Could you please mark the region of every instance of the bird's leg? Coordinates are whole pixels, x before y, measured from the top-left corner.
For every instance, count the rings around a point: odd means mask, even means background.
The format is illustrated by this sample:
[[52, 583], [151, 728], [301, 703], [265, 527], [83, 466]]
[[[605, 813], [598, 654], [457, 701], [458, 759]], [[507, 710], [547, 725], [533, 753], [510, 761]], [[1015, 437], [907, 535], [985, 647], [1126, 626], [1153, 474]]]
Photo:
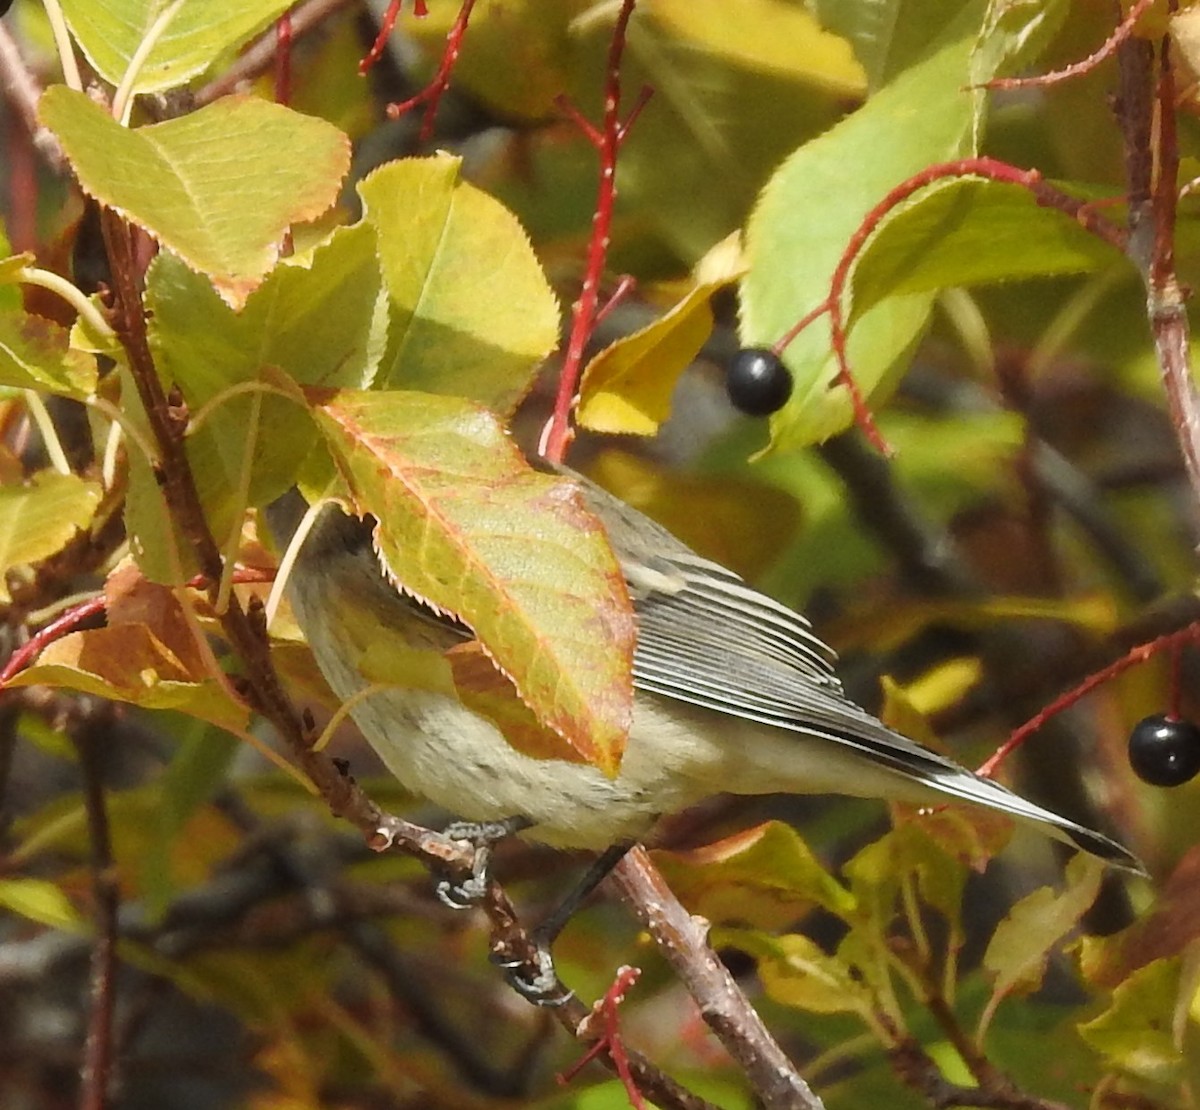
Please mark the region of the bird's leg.
[[511, 986], [531, 1002], [543, 1006], [558, 1006], [569, 1000], [573, 993], [562, 985], [555, 970], [550, 949], [554, 941], [570, 919], [632, 847], [634, 842], [623, 842], [610, 847], [595, 859], [571, 891], [532, 932], [530, 937], [536, 949], [536, 961], [533, 965], [526, 959], [510, 960], [499, 954], [493, 955], [493, 962], [503, 969]]
[[454, 822], [444, 829], [442, 835], [450, 840], [469, 842], [475, 849], [470, 875], [466, 877], [443, 877], [438, 880], [435, 890], [439, 899], [450, 908], [460, 910], [469, 908], [481, 901], [485, 893], [489, 877], [488, 871], [494, 844], [531, 826], [532, 820], [523, 816], [488, 822]]

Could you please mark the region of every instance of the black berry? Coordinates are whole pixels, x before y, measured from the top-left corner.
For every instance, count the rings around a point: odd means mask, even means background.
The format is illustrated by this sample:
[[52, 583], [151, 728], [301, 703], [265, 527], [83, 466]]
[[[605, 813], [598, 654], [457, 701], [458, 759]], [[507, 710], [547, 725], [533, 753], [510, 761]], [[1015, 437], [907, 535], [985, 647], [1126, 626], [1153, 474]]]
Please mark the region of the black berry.
[[1143, 719], [1135, 725], [1130, 735], [1128, 750], [1130, 764], [1139, 778], [1152, 785], [1166, 787], [1178, 786], [1192, 779], [1200, 770], [1200, 727], [1188, 720], [1173, 719], [1163, 715], [1155, 715]]
[[781, 409], [790, 396], [793, 385], [791, 374], [773, 351], [765, 348], [746, 348], [738, 351], [729, 364], [726, 377], [726, 387], [731, 403], [742, 412], [754, 416], [766, 416]]

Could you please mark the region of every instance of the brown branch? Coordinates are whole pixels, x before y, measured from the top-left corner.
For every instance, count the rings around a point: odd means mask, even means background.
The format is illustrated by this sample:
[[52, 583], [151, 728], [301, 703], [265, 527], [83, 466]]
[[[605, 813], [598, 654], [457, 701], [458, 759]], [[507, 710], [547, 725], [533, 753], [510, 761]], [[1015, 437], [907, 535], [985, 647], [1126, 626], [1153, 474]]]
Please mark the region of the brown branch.
[[1200, 401], [1191, 377], [1186, 296], [1176, 270], [1174, 251], [1179, 161], [1179, 149], [1176, 128], [1176, 90], [1168, 38], [1160, 43], [1157, 82], [1154, 73], [1154, 51], [1150, 44], [1135, 38], [1122, 44], [1119, 52], [1121, 84], [1117, 115], [1124, 135], [1128, 183], [1130, 238], [1128, 254], [1141, 273], [1147, 292], [1147, 313], [1171, 419], [1196, 505], [1200, 507]]
[[105, 724], [110, 715], [106, 706], [95, 712], [85, 706], [81, 716], [68, 730], [78, 752], [91, 851], [90, 865], [95, 933], [91, 956], [90, 992], [91, 1002], [81, 1075], [80, 1110], [104, 1110], [109, 1105], [108, 1092], [112, 1084], [113, 1058], [113, 1034], [119, 896], [99, 758]]
[[707, 943], [707, 923], [689, 914], [676, 898], [642, 847], [633, 848], [617, 867], [611, 879], [638, 916], [699, 1007], [702, 1017], [745, 1073], [766, 1110], [821, 1110], [823, 1103], [799, 1075], [725, 967]]

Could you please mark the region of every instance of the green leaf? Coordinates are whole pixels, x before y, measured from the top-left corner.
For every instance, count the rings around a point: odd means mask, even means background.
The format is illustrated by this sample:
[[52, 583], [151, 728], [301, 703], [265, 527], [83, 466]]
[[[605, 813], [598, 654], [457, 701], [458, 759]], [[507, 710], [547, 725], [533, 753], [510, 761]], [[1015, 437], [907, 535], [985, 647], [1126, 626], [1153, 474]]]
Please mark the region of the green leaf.
[[[750, 269], [741, 286], [741, 335], [744, 345], [770, 346], [802, 316], [829, 298], [831, 277], [855, 229], [889, 189], [933, 163], [964, 156], [973, 149], [974, 96], [962, 90], [971, 40], [965, 36], [910, 70], [829, 132], [793, 153], [768, 184], [748, 225], [746, 249]], [[789, 449], [821, 441], [846, 427], [852, 418], [846, 389], [829, 390], [836, 372], [826, 320], [809, 325], [788, 347], [783, 357], [795, 380], [793, 395], [785, 408], [771, 419], [772, 447]], [[848, 347], [851, 368], [866, 397], [876, 403], [884, 399], [906, 364], [907, 355], [926, 325], [933, 300], [928, 293], [887, 299], [862, 316], [850, 332]]]
[[810, 938], [797, 934], [774, 937], [748, 930], [717, 928], [712, 931], [710, 940], [714, 945], [735, 947], [757, 958], [759, 977], [768, 996], [781, 1004], [814, 1013], [828, 1014], [845, 1013], [868, 1015], [875, 1009], [873, 994], [852, 966], [837, 955], [828, 955]]
[[[157, 92], [177, 86], [204, 72], [213, 62], [260, 31], [291, 6], [292, 0], [184, 0], [142, 63], [132, 89], [134, 93]], [[115, 86], [120, 83], [132, 59], [162, 13], [172, 5], [170, 0], [62, 0], [62, 8], [71, 30], [90, 63], [103, 78]]]
[[795, 921], [815, 904], [844, 919], [852, 915], [856, 901], [847, 889], [822, 866], [793, 828], [778, 822], [769, 822], [701, 848], [683, 852], [655, 852], [655, 861], [675, 893], [691, 911], [715, 922], [735, 922], [776, 929]]
[[993, 995], [986, 1008], [989, 1016], [1003, 997], [1014, 992], [1026, 993], [1039, 988], [1045, 973], [1050, 953], [1079, 922], [1095, 900], [1104, 871], [1104, 865], [1091, 857], [1080, 853], [1067, 866], [1065, 890], [1059, 892], [1045, 886], [1020, 900], [997, 927], [984, 955], [983, 965], [995, 978]]
[[314, 395], [314, 414], [352, 494], [354, 512], [378, 518], [376, 541], [392, 573], [405, 588], [467, 623], [540, 721], [563, 737], [574, 751], [611, 774], [618, 765], [630, 721], [632, 694], [630, 677], [634, 629], [621, 573], [598, 522], [587, 512], [574, 486], [529, 470], [495, 418], [485, 410], [459, 399], [404, 392]]
[[867, 72], [870, 90], [878, 90], [943, 44], [941, 40], [948, 28], [953, 29], [965, 14], [973, 27], [978, 25], [980, 6], [976, 0], [873, 0], [869, 4], [858, 0], [814, 0], [813, 8], [823, 26], [847, 38], [852, 44], [857, 58]]
[[[263, 505], [290, 487], [315, 435], [295, 397], [281, 396], [280, 372], [301, 385], [362, 388], [374, 377], [385, 341], [386, 324], [373, 230], [366, 224], [340, 228], [309, 254], [283, 260], [249, 298], [240, 313], [229, 308], [205, 281], [170, 254], [159, 254], [148, 271], [146, 292], [150, 340], [162, 379], [179, 385], [199, 426], [190, 430], [188, 445], [201, 497], [214, 528], [221, 534], [249, 505]], [[257, 383], [261, 388], [247, 393], [246, 383]]]
[[0, 486], [0, 601], [8, 602], [11, 598], [6, 581], [7, 572], [34, 564], [55, 554], [91, 522], [95, 509], [103, 495], [99, 485], [70, 474], [43, 471], [35, 475], [27, 486]]
[[461, 159], [444, 155], [392, 162], [371, 173], [357, 188], [364, 205], [364, 217], [377, 231], [379, 256], [391, 303], [392, 326], [388, 360], [377, 381], [378, 387], [412, 389], [473, 399], [499, 412], [508, 412], [530, 388], [536, 368], [558, 343], [558, 303], [516, 218], [495, 199], [459, 179]]
[[845, 39], [822, 28], [815, 17], [803, 6], [790, 0], [738, 0], [737, 19], [731, 19], [727, 0], [658, 0], [646, 10], [652, 19], [677, 38], [715, 56], [722, 57], [747, 68], [775, 70], [844, 98], [859, 97], [865, 93], [865, 75]]
[[855, 266], [853, 284], [853, 313], [855, 317], [889, 296], [1009, 280], [1090, 271], [1115, 263], [1122, 256], [1062, 212], [1039, 206], [1030, 191], [1019, 186], [975, 179], [951, 178], [934, 183], [884, 221]]
[[53, 928], [76, 933], [86, 932], [86, 924], [60, 887], [50, 881], [29, 878], [0, 879], [0, 905], [28, 919]]
[[1000, 75], [1016, 74], [1034, 64], [1065, 23], [1070, 5], [1068, 0], [1005, 0], [990, 3], [976, 48], [971, 59], [971, 84], [980, 85]]
[[62, 86], [49, 88], [39, 103], [39, 118], [58, 137], [83, 189], [102, 203], [117, 210], [210, 279], [225, 301], [238, 308], [277, 260], [282, 237], [291, 224], [315, 218], [331, 206], [349, 165], [349, 142], [341, 132], [325, 122], [252, 97], [228, 96], [185, 116], [134, 130], [123, 127], [90, 98]]
[[[1183, 1077], [1185, 1060], [1182, 1048], [1175, 1040], [1173, 1016], [1184, 984], [1181, 980], [1181, 959], [1173, 958], [1156, 960], [1135, 971], [1113, 991], [1110, 1007], [1098, 1017], [1078, 1026], [1079, 1033], [1088, 1044], [1103, 1055], [1110, 1067], [1155, 1083], [1175, 1084]], [[1190, 987], [1194, 992], [1194, 978], [1190, 976]]]
[[14, 309], [0, 312], [0, 385], [21, 389], [33, 389], [81, 399], [88, 397], [94, 392], [97, 376], [95, 359], [90, 355], [70, 348], [68, 330], [49, 320]]

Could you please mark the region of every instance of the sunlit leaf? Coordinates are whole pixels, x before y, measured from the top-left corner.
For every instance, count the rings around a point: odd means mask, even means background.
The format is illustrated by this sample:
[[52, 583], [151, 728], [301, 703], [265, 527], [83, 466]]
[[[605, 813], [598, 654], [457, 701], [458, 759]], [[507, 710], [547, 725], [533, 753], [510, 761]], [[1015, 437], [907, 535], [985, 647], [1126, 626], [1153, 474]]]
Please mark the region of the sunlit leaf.
[[[291, 0], [183, 0], [141, 65], [132, 92], [147, 93], [172, 88], [203, 72], [223, 54], [252, 37], [291, 5]], [[76, 40], [98, 74], [114, 86], [120, 83], [135, 54], [160, 16], [172, 6], [169, 0], [62, 0], [63, 11]]]
[[746, 67], [775, 70], [844, 97], [862, 96], [866, 90], [865, 76], [847, 41], [823, 28], [806, 8], [786, 0], [739, 0], [736, 19], [729, 19], [730, 11], [724, 0], [656, 0], [646, 8], [650, 17], [679, 38]]
[[35, 475], [26, 486], [0, 486], [0, 600], [8, 601], [11, 595], [5, 582], [5, 573], [38, 562], [56, 553], [82, 529], [87, 527], [102, 496], [99, 485], [71, 474], [43, 471]]
[[363, 224], [338, 229], [309, 253], [281, 261], [237, 313], [214, 292], [209, 283], [170, 254], [160, 254], [148, 270], [146, 300], [150, 314], [149, 337], [163, 378], [179, 385], [195, 420], [187, 442], [199, 489], [213, 526], [220, 529], [247, 507], [267, 503], [292, 485], [301, 461], [312, 447], [314, 433], [292, 384], [364, 388], [376, 373], [386, 339], [386, 322], [372, 228]]
[[349, 164], [349, 142], [341, 132], [325, 122], [255, 98], [232, 95], [178, 118], [132, 130], [119, 125], [100, 105], [63, 86], [52, 86], [39, 102], [39, 118], [59, 139], [83, 189], [100, 202], [121, 212], [195, 269], [209, 277], [222, 297], [235, 308], [241, 305], [278, 258], [283, 235], [291, 224], [316, 218], [332, 205]]
[[72, 633], [50, 644], [31, 667], [18, 674], [9, 684], [15, 686], [43, 685], [67, 688], [148, 708], [179, 710], [230, 730], [245, 730], [250, 714], [245, 707], [230, 700], [224, 689], [214, 680], [197, 680], [145, 625], [131, 624]]
[[670, 413], [670, 401], [679, 377], [693, 361], [711, 332], [713, 320], [710, 302], [714, 294], [730, 285], [743, 271], [739, 252], [732, 242], [724, 265], [696, 283], [684, 297], [653, 323], [610, 344], [588, 363], [580, 382], [577, 417], [580, 424], [594, 431], [615, 434], [655, 435]]
[[314, 393], [314, 413], [352, 494], [354, 511], [378, 518], [377, 543], [393, 574], [407, 589], [467, 623], [537, 717], [589, 761], [610, 772], [618, 765], [630, 719], [631, 693], [629, 677], [634, 630], [621, 575], [598, 523], [587, 513], [576, 490], [568, 484], [530, 471], [491, 414], [463, 400], [413, 393]]
[[1067, 214], [1038, 205], [1031, 191], [1016, 185], [966, 178], [947, 178], [928, 186], [884, 221], [857, 263], [853, 284], [854, 317], [890, 296], [1025, 278], [1091, 271], [1113, 264], [1122, 257], [1109, 245], [1088, 232]]
[[[946, 89], [963, 85], [971, 39], [966, 35], [907, 72], [836, 127], [796, 151], [768, 183], [747, 228], [746, 250], [750, 269], [741, 286], [741, 337], [744, 345], [770, 346], [807, 312], [828, 299], [833, 272], [859, 223], [891, 188], [932, 163], [966, 155], [972, 148], [973, 94], [947, 95]], [[771, 421], [773, 447], [797, 447], [824, 440], [849, 425], [851, 413], [845, 388], [829, 389], [837, 370], [831, 351], [828, 320], [820, 318], [788, 346], [783, 358], [796, 380], [791, 400]], [[889, 298], [863, 315], [850, 331], [848, 349], [851, 368], [866, 397], [877, 403], [885, 399], [926, 323], [932, 303], [929, 293]]]
[[379, 168], [358, 185], [366, 219], [377, 231], [379, 256], [391, 305], [391, 339], [387, 360], [375, 383], [381, 388], [422, 390], [472, 399], [505, 413], [530, 389], [535, 369], [558, 343], [558, 303], [516, 218], [496, 200], [460, 179], [461, 160], [444, 154], [432, 158], [398, 160]]
[[1069, 0], [994, 0], [989, 5], [978, 43], [971, 60], [971, 79], [973, 84], [982, 84], [998, 76], [1009, 76], [1033, 65], [1064, 24], [1069, 11]]

